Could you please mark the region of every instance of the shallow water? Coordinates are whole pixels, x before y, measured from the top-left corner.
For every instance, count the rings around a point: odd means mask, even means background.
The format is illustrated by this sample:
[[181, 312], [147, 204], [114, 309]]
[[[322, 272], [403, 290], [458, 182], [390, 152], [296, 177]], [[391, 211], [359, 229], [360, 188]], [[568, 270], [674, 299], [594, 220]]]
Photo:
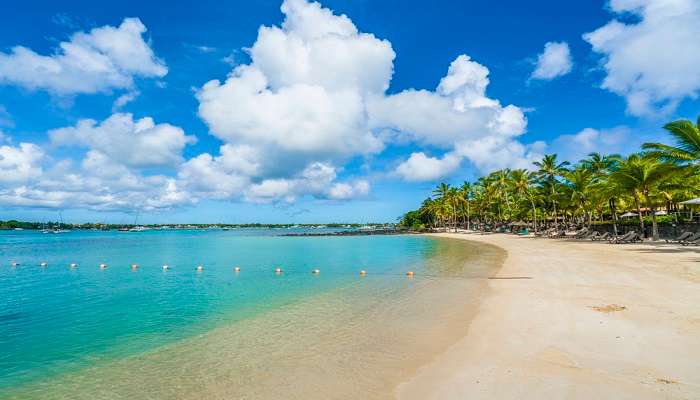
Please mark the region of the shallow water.
[[[417, 236], [361, 237], [275, 237], [276, 230], [232, 231], [152, 231], [133, 233], [101, 232], [74, 232], [58, 235], [19, 232], [0, 234], [0, 300], [0, 398], [130, 399], [135, 398], [385, 398], [400, 382], [464, 334], [488, 277], [500, 263], [503, 255], [497, 248], [458, 241]], [[404, 276], [407, 269], [417, 272], [413, 280]], [[280, 276], [272, 273], [276, 265], [285, 270]], [[141, 266], [135, 273], [128, 266], [135, 262]], [[319, 276], [310, 274], [312, 267], [322, 270]], [[15, 268], [8, 267], [12, 259], [22, 264]], [[172, 266], [166, 273], [160, 267], [164, 262]], [[369, 274], [362, 279], [357, 273], [364, 268]], [[72, 261], [80, 264], [76, 270], [67, 268]], [[107, 270], [98, 269], [100, 262], [109, 264]], [[193, 268], [200, 263], [205, 269], [199, 273]], [[38, 266], [41, 260], [50, 263], [45, 269]], [[236, 264], [242, 268], [239, 274], [231, 270]]]

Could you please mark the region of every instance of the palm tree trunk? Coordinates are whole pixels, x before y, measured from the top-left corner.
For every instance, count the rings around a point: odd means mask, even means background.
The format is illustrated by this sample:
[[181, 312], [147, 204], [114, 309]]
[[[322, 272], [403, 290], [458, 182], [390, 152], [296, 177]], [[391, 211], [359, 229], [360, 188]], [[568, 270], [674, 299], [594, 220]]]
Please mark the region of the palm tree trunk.
[[467, 214], [466, 218], [467, 222], [467, 230], [470, 230], [470, 208], [469, 201], [467, 198]]
[[643, 216], [642, 214], [641, 207], [638, 194], [635, 192], [634, 194], [634, 198], [636, 206], [638, 212], [638, 216], [640, 224], [641, 234], [644, 235], [644, 229], [645, 231], [644, 224]]
[[648, 194], [649, 193], [645, 193], [644, 195], [647, 203], [648, 208], [651, 210], [652, 216], [652, 240], [655, 241], [659, 240], [658, 226], [657, 223], [656, 215], [656, 211], [654, 207]]
[[614, 236], [618, 236], [617, 222], [617, 218], [615, 200], [614, 198], [609, 199], [611, 211], [613, 224]]
[[530, 199], [531, 201], [532, 208], [533, 214], [533, 228], [535, 233], [538, 231], [537, 222], [536, 206], [535, 205], [534, 200]]

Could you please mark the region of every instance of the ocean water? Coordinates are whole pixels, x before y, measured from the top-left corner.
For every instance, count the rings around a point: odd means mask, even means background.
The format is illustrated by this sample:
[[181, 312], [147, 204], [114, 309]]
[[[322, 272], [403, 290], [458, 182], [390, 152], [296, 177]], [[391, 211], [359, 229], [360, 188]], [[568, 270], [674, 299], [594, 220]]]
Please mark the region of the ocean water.
[[[0, 234], [0, 398], [35, 399], [314, 398], [385, 398], [399, 382], [462, 335], [485, 287], [484, 279], [497, 268], [503, 256], [498, 249], [458, 241], [415, 236], [312, 237], [279, 237], [286, 230], [224, 230], [117, 232], [73, 231], [61, 235], [19, 230]], [[412, 280], [404, 274], [410, 270], [416, 274]], [[276, 266], [284, 269], [282, 274], [273, 273]], [[364, 268], [368, 273], [365, 278], [358, 275]], [[140, 265], [134, 272], [129, 265]], [[317, 267], [321, 274], [310, 274]]]

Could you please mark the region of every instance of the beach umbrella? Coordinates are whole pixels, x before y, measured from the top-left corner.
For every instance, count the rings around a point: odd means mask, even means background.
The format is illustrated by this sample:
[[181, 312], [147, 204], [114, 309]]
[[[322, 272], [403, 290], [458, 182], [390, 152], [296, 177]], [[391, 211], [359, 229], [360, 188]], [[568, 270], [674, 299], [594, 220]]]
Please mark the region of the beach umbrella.
[[624, 218], [632, 217], [637, 216], [639, 215], [637, 213], [629, 212], [628, 212], [623, 214], [619, 217]]
[[693, 198], [695, 199], [688, 200], [680, 203], [680, 204], [693, 205], [700, 204], [700, 198]]
[[665, 210], [659, 210], [661, 211], [657, 211], [656, 210], [655, 215], [659, 216], [663, 216], [668, 214], [667, 213]]

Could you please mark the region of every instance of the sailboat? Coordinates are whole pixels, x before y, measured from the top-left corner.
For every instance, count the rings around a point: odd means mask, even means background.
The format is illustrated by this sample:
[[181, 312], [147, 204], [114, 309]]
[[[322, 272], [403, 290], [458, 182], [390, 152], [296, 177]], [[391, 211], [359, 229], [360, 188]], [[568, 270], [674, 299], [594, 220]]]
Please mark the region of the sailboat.
[[52, 233], [56, 234], [70, 232], [70, 230], [64, 229], [62, 229], [63, 224], [64, 225], [61, 212], [59, 212], [59, 217], [60, 221], [59, 225], [52, 230]]
[[148, 230], [150, 228], [147, 228], [143, 226], [138, 226], [136, 225], [139, 214], [139, 211], [137, 211], [134, 221], [134, 227], [128, 230], [131, 232], [139, 232]]

